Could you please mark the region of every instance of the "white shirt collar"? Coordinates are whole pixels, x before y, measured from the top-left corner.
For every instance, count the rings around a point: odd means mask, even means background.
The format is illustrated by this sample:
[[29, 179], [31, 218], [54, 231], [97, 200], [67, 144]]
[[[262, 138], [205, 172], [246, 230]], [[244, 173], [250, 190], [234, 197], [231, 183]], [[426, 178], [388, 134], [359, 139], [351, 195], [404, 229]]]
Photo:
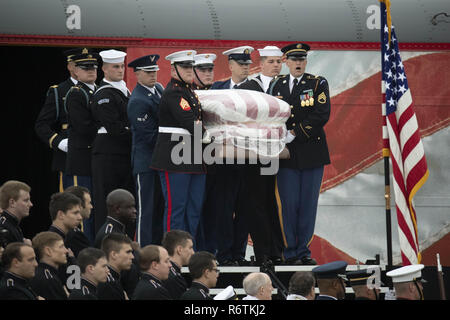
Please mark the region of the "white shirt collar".
[[90, 84], [82, 82], [84, 84], [89, 87], [92, 91], [95, 91], [95, 84]]
[[241, 300], [260, 300], [254, 296], [248, 295]]
[[299, 84], [303, 76], [303, 73], [300, 77], [296, 78], [290, 74], [289, 87], [291, 92], [294, 85], [294, 79], [298, 79], [297, 80]]
[[71, 80], [74, 84], [75, 86], [78, 82], [78, 81], [72, 77], [70, 77]]
[[156, 92], [155, 86], [151, 87], [146, 86], [142, 84], [140, 85], [142, 86], [148, 90], [153, 94], [157, 93]]
[[273, 77], [266, 76], [262, 74], [260, 74], [260, 77], [263, 84], [263, 88], [264, 92], [267, 92], [268, 89], [271, 81], [272, 81]]
[[234, 85], [237, 85], [238, 86], [246, 81], [248, 80], [246, 79], [243, 81], [239, 83], [235, 83], [231, 78], [230, 80], [230, 89], [233, 89]]

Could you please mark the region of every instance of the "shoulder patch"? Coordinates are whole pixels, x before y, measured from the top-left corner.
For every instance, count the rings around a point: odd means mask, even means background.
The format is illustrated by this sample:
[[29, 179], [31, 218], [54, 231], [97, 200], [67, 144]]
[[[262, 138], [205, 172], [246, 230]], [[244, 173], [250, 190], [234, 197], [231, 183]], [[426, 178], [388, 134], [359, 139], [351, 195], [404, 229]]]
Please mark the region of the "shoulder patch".
[[2, 224], [3, 225], [6, 221], [6, 217], [2, 216], [0, 218], [0, 224]]
[[96, 103], [99, 105], [106, 103], [109, 103], [110, 99], [109, 98], [105, 98], [100, 100]]
[[187, 101], [182, 97], [181, 96], [180, 104], [179, 104], [181, 108], [185, 111], [187, 111], [191, 110], [191, 108], [188, 102], [189, 101]]

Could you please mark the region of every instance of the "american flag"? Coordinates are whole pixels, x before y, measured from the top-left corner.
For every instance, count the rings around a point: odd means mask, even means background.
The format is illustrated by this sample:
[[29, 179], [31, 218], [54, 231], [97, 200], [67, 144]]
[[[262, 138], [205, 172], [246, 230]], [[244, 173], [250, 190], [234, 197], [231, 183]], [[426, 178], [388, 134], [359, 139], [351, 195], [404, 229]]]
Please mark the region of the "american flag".
[[400, 55], [394, 28], [391, 24], [389, 0], [380, 0], [381, 22], [382, 80], [383, 105], [382, 105], [384, 122], [383, 131], [384, 152], [389, 149], [392, 165], [394, 193], [396, 206], [400, 247], [403, 265], [415, 264], [420, 263], [420, 256], [417, 226], [417, 218], [412, 198], [425, 182], [429, 174], [419, 130], [418, 123], [413, 107], [413, 103], [404, 68]]

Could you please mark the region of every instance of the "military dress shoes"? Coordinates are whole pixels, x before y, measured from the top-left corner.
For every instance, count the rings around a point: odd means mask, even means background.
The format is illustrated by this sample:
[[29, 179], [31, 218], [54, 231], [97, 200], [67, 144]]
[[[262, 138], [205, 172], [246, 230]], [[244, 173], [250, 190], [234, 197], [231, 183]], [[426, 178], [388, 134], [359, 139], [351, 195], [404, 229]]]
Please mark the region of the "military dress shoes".
[[299, 261], [301, 262], [301, 265], [317, 265], [317, 262], [312, 258], [308, 256], [304, 256], [306, 257], [302, 257]]

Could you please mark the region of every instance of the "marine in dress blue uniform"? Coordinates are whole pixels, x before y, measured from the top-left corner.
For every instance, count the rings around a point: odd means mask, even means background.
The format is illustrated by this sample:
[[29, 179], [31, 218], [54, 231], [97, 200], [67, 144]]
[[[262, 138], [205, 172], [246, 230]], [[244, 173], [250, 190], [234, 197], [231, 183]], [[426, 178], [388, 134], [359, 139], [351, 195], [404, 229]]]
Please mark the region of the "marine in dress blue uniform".
[[[164, 204], [158, 172], [150, 167], [158, 133], [158, 115], [159, 105], [164, 88], [160, 83], [156, 82], [156, 74], [159, 69], [157, 62], [160, 55], [147, 55], [136, 59], [127, 65], [135, 70], [134, 71], [138, 77], [138, 82], [128, 102], [127, 113], [131, 128], [132, 138], [132, 144], [131, 157], [133, 174], [135, 181], [137, 202], [138, 206], [136, 224], [136, 239], [142, 248], [149, 244], [155, 244], [160, 243], [163, 231], [162, 221], [162, 217], [164, 209]], [[151, 72], [155, 75], [153, 79]]]
[[324, 77], [303, 73], [306, 62], [307, 53], [310, 48], [307, 44], [298, 43], [287, 46], [281, 49], [286, 56], [288, 66], [290, 66], [290, 74], [274, 79], [269, 88], [269, 93], [282, 99], [291, 105], [291, 116], [286, 123], [289, 132], [286, 141], [286, 146], [290, 154], [290, 158], [280, 160], [280, 167], [277, 177], [276, 191], [278, 208], [282, 212], [284, 239], [284, 249], [283, 254], [288, 264], [316, 265], [315, 260], [311, 258], [311, 253], [309, 248], [314, 232], [318, 201], [324, 168], [330, 161], [324, 128], [330, 116], [330, 100], [328, 82]]
[[[96, 71], [91, 83], [83, 82], [81, 78], [78, 83], [70, 89], [66, 95], [64, 105], [68, 120], [68, 147], [65, 173], [71, 177], [73, 185], [87, 187], [92, 194], [92, 184], [91, 153], [93, 141], [97, 133], [97, 129], [92, 117], [90, 106], [90, 100], [96, 89], [95, 79], [98, 66], [98, 54], [92, 52], [88, 49], [84, 48], [81, 54], [74, 55], [71, 59], [75, 62], [75, 67], [87, 71], [92, 70]], [[95, 235], [94, 226], [94, 222], [95, 208], [88, 219], [84, 220], [81, 227], [90, 244], [93, 244]]]
[[[203, 205], [205, 186], [205, 169], [202, 154], [202, 142], [208, 142], [202, 138], [204, 130], [201, 126], [201, 106], [197, 96], [193, 90], [191, 81], [186, 82], [179, 73], [188, 75], [194, 61], [195, 50], [185, 50], [170, 54], [165, 58], [171, 61], [171, 69], [172, 77], [161, 98], [159, 113], [159, 131], [155, 148], [152, 159], [152, 167], [159, 171], [163, 193], [165, 198], [164, 227], [165, 232], [175, 229], [183, 230], [189, 232], [195, 238]], [[200, 133], [194, 135], [194, 130]]]
[[[216, 225], [211, 229], [205, 243], [215, 244], [216, 253], [212, 248], [205, 248], [217, 256], [216, 257], [220, 265], [230, 265], [245, 264], [245, 255], [249, 231], [245, 216], [248, 204], [246, 194], [244, 168], [242, 165], [230, 164], [214, 164], [208, 172], [207, 177], [207, 197], [205, 202], [204, 213], [205, 216], [216, 217]], [[242, 47], [233, 48], [223, 52], [227, 57], [230, 64], [238, 64], [241, 66], [249, 66], [252, 62], [250, 54], [254, 49], [249, 46], [240, 46]], [[217, 81], [212, 85], [211, 89], [237, 89], [238, 85], [247, 82], [247, 77], [238, 79], [238, 75], [232, 74], [231, 78], [225, 81]]]
[[[64, 106], [65, 96], [72, 86], [76, 85], [77, 81], [71, 70], [71, 76], [64, 81], [56, 85], [53, 85], [48, 89], [44, 105], [41, 110], [35, 122], [35, 131], [40, 140], [50, 147], [53, 152], [52, 162], [51, 166], [52, 170], [58, 173], [59, 177], [59, 191], [61, 192], [67, 187], [72, 185], [73, 181], [70, 176], [66, 175], [65, 171], [66, 167], [67, 139], [67, 130], [68, 126], [66, 109], [65, 111]], [[83, 48], [69, 49], [63, 53], [66, 55], [69, 70], [74, 67], [73, 56], [81, 53]]]

